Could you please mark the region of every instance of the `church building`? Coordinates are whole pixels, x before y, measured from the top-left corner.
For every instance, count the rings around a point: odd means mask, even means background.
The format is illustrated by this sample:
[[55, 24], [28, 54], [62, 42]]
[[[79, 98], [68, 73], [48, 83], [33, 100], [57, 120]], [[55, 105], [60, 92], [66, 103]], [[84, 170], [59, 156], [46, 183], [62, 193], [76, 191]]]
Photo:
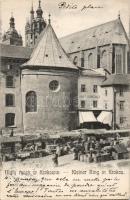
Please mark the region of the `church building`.
[[49, 18], [49, 23], [41, 34], [39, 41], [33, 50], [29, 61], [28, 61], [21, 66], [21, 85], [22, 99], [23, 117], [23, 121], [24, 131], [31, 132], [41, 130], [71, 130], [76, 128], [77, 124], [78, 115], [77, 110], [77, 106], [74, 102], [78, 95], [78, 69], [69, 59], [66, 53], [62, 48], [58, 39], [52, 27]]
[[[63, 47], [68, 54], [72, 62], [78, 67], [80, 71], [80, 75], [78, 81], [78, 98], [79, 120], [80, 125], [84, 124], [92, 124], [91, 128], [92, 127], [99, 122], [104, 124], [108, 124], [112, 128], [130, 128], [129, 101], [129, 88], [130, 82], [129, 75], [127, 75], [130, 71], [130, 57], [129, 59], [130, 51], [130, 42], [123, 25], [121, 19], [120, 15], [118, 15], [118, 18], [112, 21], [81, 31], [68, 35], [60, 39], [60, 41]], [[113, 76], [116, 83], [111, 82], [108, 88], [104, 81], [107, 79], [113, 79]], [[116, 104], [114, 98], [114, 92], [116, 86], [116, 96], [120, 98], [116, 98]], [[120, 90], [124, 96], [120, 96]], [[120, 105], [124, 108], [120, 111]], [[127, 78], [127, 83], [123, 81], [118, 80], [126, 80]], [[85, 127], [89, 127], [88, 125]]]
[[[78, 128], [82, 123], [86, 122], [97, 123], [97, 121], [104, 122], [103, 115], [112, 119], [109, 122], [110, 128], [115, 127], [115, 122], [118, 128], [130, 128], [129, 102], [130, 86], [130, 41], [122, 23], [120, 15], [115, 20], [68, 35], [58, 39], [49, 20], [48, 25], [43, 16], [43, 11], [41, 7], [41, 2], [40, 0], [35, 14], [33, 4], [30, 13], [30, 17], [25, 26], [25, 46], [23, 46], [22, 36], [18, 33], [15, 27], [15, 20], [12, 15], [10, 19], [10, 27], [4, 35], [0, 47], [1, 52], [0, 57], [1, 62], [0, 69], [0, 129], [3, 135], [13, 128], [18, 133], [34, 133], [48, 130], [53, 131], [70, 130]], [[105, 115], [106, 113], [110, 115]]]

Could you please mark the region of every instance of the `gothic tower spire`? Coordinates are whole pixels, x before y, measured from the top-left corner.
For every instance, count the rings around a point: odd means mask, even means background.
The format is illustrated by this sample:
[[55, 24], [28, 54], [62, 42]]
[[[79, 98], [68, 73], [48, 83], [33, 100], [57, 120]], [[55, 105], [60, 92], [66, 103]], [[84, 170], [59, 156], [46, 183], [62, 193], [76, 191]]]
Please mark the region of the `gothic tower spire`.
[[41, 0], [39, 0], [38, 3], [38, 7], [36, 11], [36, 18], [34, 15], [33, 3], [32, 5], [30, 13], [31, 14], [31, 18], [30, 23], [28, 22], [26, 23], [25, 30], [25, 34], [26, 46], [34, 47], [33, 46], [35, 45], [40, 34], [44, 29], [46, 27], [46, 23], [42, 15], [43, 15], [43, 11], [41, 7]]
[[34, 13], [33, 4], [32, 2], [32, 6], [30, 11], [31, 17], [31, 23], [34, 18]]

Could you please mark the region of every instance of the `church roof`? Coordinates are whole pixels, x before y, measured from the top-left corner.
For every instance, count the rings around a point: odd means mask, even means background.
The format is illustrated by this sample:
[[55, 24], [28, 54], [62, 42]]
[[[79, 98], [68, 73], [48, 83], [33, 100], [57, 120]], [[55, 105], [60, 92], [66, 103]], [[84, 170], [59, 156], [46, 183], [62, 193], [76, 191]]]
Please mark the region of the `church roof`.
[[66, 68], [77, 69], [77, 67], [71, 63], [66, 53], [63, 49], [51, 25], [52, 24], [48, 24], [47, 26], [41, 34], [39, 38], [39, 40], [37, 44], [34, 48], [33, 53], [32, 53], [29, 61], [23, 65], [22, 65], [23, 67], [27, 66], [29, 67], [36, 66], [55, 67]]
[[121, 86], [126, 85], [130, 85], [130, 75], [128, 74], [113, 74], [109, 76], [108, 76], [107, 80], [103, 81], [102, 86], [101, 84], [102, 87], [113, 86], [118, 86], [116, 85], [120, 86], [123, 85]]
[[67, 53], [77, 52], [81, 50], [89, 49], [94, 48], [97, 46], [100, 46], [110, 44], [126, 44], [126, 34], [120, 18], [117, 19], [103, 24], [102, 24], [85, 30], [77, 32], [61, 38], [60, 40], [61, 44]]
[[96, 77], [94, 76], [101, 77], [105, 77], [105, 70], [100, 68], [100, 70], [96, 69], [85, 69], [83, 70], [82, 68], [81, 75], [84, 76], [92, 76]]
[[1, 44], [0, 42], [0, 55], [1, 57], [10, 58], [16, 58], [25, 59], [29, 59], [30, 56], [32, 52], [32, 49], [31, 48], [19, 46], [11, 45]]

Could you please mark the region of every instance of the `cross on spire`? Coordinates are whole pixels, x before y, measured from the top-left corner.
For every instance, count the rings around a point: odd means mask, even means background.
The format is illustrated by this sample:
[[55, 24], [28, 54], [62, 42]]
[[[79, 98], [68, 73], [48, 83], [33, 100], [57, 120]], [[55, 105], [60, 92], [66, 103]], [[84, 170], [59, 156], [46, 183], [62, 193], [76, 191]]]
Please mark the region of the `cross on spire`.
[[51, 24], [51, 15], [49, 12], [48, 18], [49, 16], [48, 20], [48, 23]]
[[39, 0], [39, 9], [41, 6], [41, 0]]
[[118, 12], [118, 19], [120, 19], [120, 9]]
[[31, 12], [30, 10], [31, 18], [31, 22], [34, 18], [34, 13], [33, 6], [33, 2], [32, 0]]
[[32, 2], [32, 12], [33, 10], [33, 0]]
[[129, 41], [130, 39], [130, 15], [129, 17]]

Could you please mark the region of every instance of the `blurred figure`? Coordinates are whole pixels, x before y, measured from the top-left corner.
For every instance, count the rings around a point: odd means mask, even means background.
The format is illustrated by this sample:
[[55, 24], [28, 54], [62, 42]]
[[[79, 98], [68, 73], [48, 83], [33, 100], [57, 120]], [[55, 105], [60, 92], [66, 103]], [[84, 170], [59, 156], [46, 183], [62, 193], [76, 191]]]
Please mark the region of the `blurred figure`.
[[14, 133], [13, 129], [11, 129], [10, 137], [13, 137]]
[[61, 156], [61, 149], [60, 145], [57, 145], [56, 150], [56, 154], [59, 156]]
[[58, 165], [58, 155], [55, 153], [53, 158], [52, 158], [54, 165], [54, 167], [57, 167]]
[[67, 155], [69, 150], [67, 144], [66, 146], [65, 144], [64, 148], [63, 152], [64, 150], [64, 156], [66, 153]]
[[73, 159], [76, 160], [78, 160], [78, 151], [76, 147], [73, 148], [74, 155]]

